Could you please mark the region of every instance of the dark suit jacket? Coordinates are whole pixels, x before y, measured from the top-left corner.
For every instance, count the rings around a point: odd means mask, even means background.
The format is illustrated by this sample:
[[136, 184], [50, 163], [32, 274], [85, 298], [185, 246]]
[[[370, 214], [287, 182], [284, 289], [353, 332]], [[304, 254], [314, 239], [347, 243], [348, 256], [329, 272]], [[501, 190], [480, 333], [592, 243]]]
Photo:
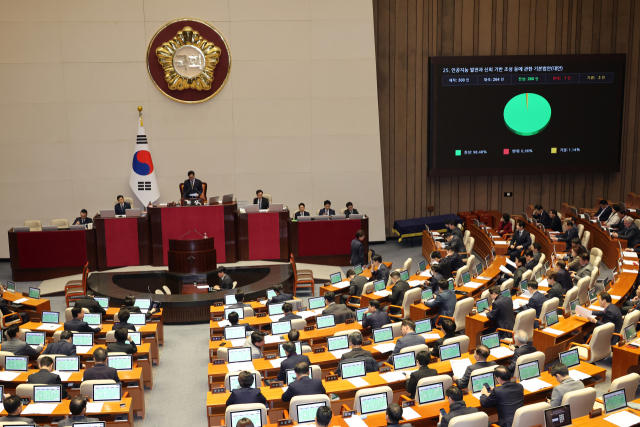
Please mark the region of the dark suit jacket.
[[446, 334], [442, 337], [431, 343], [429, 346], [431, 348], [431, 352], [434, 357], [438, 357], [439, 355], [439, 347], [442, 346], [445, 340], [456, 337], [456, 333], [454, 333], [450, 335], [446, 335]]
[[559, 300], [559, 306], [562, 307], [564, 295], [565, 292], [561, 285], [557, 282], [555, 282], [546, 295], [547, 299], [551, 299], [557, 297]]
[[383, 326], [392, 323], [387, 313], [380, 310], [377, 310], [372, 313], [364, 316], [363, 319], [362, 325], [364, 329], [368, 328], [377, 329]]
[[595, 215], [598, 219], [600, 221], [606, 221], [610, 216], [612, 212], [612, 209], [610, 205], [606, 205], [605, 209], [599, 208]]
[[515, 247], [522, 246], [522, 250], [526, 250], [532, 243], [529, 231], [523, 230], [521, 234], [519, 230], [515, 230], [513, 236], [511, 240], [510, 245], [515, 245]]
[[99, 302], [91, 297], [84, 296], [84, 297], [80, 299], [75, 302], [75, 307], [87, 308], [91, 314], [92, 313], [106, 315], [106, 312], [103, 307], [100, 306]]
[[376, 271], [372, 271], [371, 275], [373, 280], [383, 280], [386, 284], [388, 281], [390, 272], [389, 271], [388, 267], [383, 263], [381, 263], [379, 267]]
[[108, 367], [105, 363], [95, 363], [94, 367], [86, 369], [84, 373], [83, 380], [101, 380], [105, 379], [109, 380], [113, 380], [117, 382], [120, 382], [117, 371], [115, 368]]
[[627, 247], [633, 248], [640, 243], [640, 229], [636, 225], [632, 223], [630, 227], [622, 230], [618, 233], [618, 237], [621, 239], [627, 240]]
[[373, 357], [371, 352], [366, 350], [364, 350], [361, 348], [355, 348], [348, 352], [349, 353], [344, 353], [341, 357], [341, 362], [350, 359], [352, 359], [364, 357]]
[[493, 366], [496, 365], [496, 361], [487, 361], [483, 362], [477, 362], [474, 364], [467, 366], [464, 374], [462, 378], [458, 379], [457, 384], [460, 389], [467, 388], [470, 380], [471, 373], [475, 370]]
[[[329, 209], [328, 214], [328, 215], [332, 216], [335, 215], [335, 210], [331, 209]], [[319, 215], [325, 215], [326, 210], [323, 208], [319, 211]]]
[[411, 399], [415, 398], [417, 384], [420, 379], [433, 376], [437, 376], [438, 374], [437, 370], [431, 368], [427, 365], [428, 366], [422, 366], [417, 370], [412, 372], [408, 379], [406, 381], [406, 390], [409, 394]]
[[463, 232], [459, 227], [455, 226], [451, 231], [450, 229], [450, 233], [456, 236], [462, 241], [463, 239]]
[[261, 403], [267, 406], [267, 400], [261, 392], [261, 388], [253, 388], [243, 387], [232, 390], [230, 395], [226, 403], [227, 406], [239, 404]]
[[448, 427], [449, 424], [452, 418], [459, 416], [466, 415], [478, 412], [478, 408], [473, 408], [467, 407], [465, 401], [461, 400], [450, 405], [450, 409], [448, 413], [442, 417], [441, 422], [437, 425], [440, 427]]
[[519, 287], [519, 283], [522, 281], [522, 277], [523, 275], [526, 271], [527, 270], [525, 266], [522, 266], [515, 270], [513, 277], [514, 281], [513, 288], [517, 288]]
[[525, 344], [515, 349], [512, 358], [511, 362], [508, 367], [513, 377], [515, 374], [516, 364], [518, 357], [524, 355], [536, 352], [536, 348], [529, 344]]
[[298, 218], [300, 216], [310, 216], [310, 213], [307, 211], [302, 212], [298, 211], [294, 214], [294, 219]]
[[62, 354], [68, 356], [76, 356], [76, 346], [73, 344], [64, 340], [57, 341], [59, 342], [50, 343], [42, 353], [43, 354]]
[[431, 301], [427, 301], [426, 305], [431, 308], [438, 308], [439, 311], [439, 315], [447, 316], [451, 317], [454, 312], [457, 299], [454, 291], [448, 289], [443, 291], [435, 297], [435, 299]]
[[73, 225], [81, 225], [92, 224], [93, 222], [92, 218], [86, 217], [83, 222], [82, 217], [78, 217], [70, 224]]
[[132, 342], [128, 344], [123, 341], [116, 341], [118, 342], [109, 343], [107, 346], [107, 352], [122, 352], [133, 355], [137, 352], [137, 348], [136, 344]]
[[193, 193], [198, 193], [198, 195], [202, 195], [203, 193], [203, 188], [201, 180], [197, 179], [194, 179], [194, 184], [192, 189], [191, 183], [192, 182], [188, 179], [184, 181], [183, 193], [182, 196], [189, 199], [189, 195]]
[[284, 321], [298, 319], [302, 319], [302, 317], [298, 315], [296, 315], [292, 313], [288, 313], [280, 319], [280, 321]]
[[350, 215], [353, 214], [358, 214], [360, 213], [356, 210], [358, 209], [353, 209], [353, 212], [351, 212], [347, 209], [345, 212], [346, 217], [349, 218]]
[[355, 313], [344, 304], [339, 304], [335, 303], [328, 306], [323, 310], [322, 314], [334, 314], [335, 324], [345, 323], [347, 319], [355, 318]]
[[573, 287], [573, 282], [570, 275], [568, 271], [566, 270], [559, 269], [557, 273], [558, 273], [558, 281], [561, 285], [564, 290], [564, 294], [565, 293]]
[[532, 260], [526, 263], [525, 268], [527, 270], [533, 270], [533, 269], [538, 263], [537, 261], [532, 259]]
[[450, 241], [447, 244], [447, 246], [450, 246], [454, 248], [456, 252], [466, 252], [466, 249], [463, 242], [461, 238], [454, 234]]
[[524, 402], [524, 389], [522, 385], [518, 383], [512, 383], [508, 382], [500, 386], [494, 387], [491, 393], [487, 396], [481, 395], [480, 400], [481, 407], [497, 407], [498, 415], [498, 425], [501, 427], [511, 427], [513, 422], [514, 417], [516, 410], [523, 406]]
[[527, 309], [532, 308], [536, 310], [536, 318], [540, 319], [542, 306], [547, 300], [545, 296], [541, 292], [536, 291], [530, 298], [528, 303], [523, 306], [523, 310]]
[[233, 287], [233, 281], [229, 275], [227, 274], [220, 279], [220, 288], [223, 289], [232, 289]]
[[73, 319], [64, 323], [64, 330], [80, 332], [92, 332], [96, 333], [100, 332], [101, 328], [94, 328], [90, 327], [87, 323], [77, 318], [73, 318]]
[[513, 304], [511, 299], [500, 295], [493, 302], [491, 310], [487, 314], [487, 318], [496, 322], [496, 327], [512, 331], [515, 323], [515, 317], [513, 309]]
[[[267, 198], [263, 197], [260, 203], [259, 209], [268, 209], [269, 205], [269, 202]], [[259, 202], [258, 198], [257, 197], [253, 199], [253, 204], [258, 204]]]
[[438, 283], [440, 280], [444, 280], [446, 278], [440, 273], [436, 273], [436, 274], [432, 276], [429, 280], [429, 286], [431, 287], [433, 295], [436, 295], [439, 291], [439, 287]]
[[305, 355], [291, 354], [293, 355], [288, 355], [286, 359], [281, 362], [280, 370], [277, 376], [278, 381], [286, 381], [286, 370], [290, 369], [294, 369], [297, 363], [301, 362], [305, 362], [310, 365], [311, 365], [309, 358]]
[[403, 302], [404, 295], [407, 291], [411, 289], [408, 283], [402, 280], [398, 280], [392, 289], [392, 294], [388, 297], [392, 305], [401, 306]]
[[538, 222], [538, 223], [543, 225], [546, 229], [551, 223], [551, 219], [549, 215], [546, 211], [543, 211], [540, 215], [534, 216]]
[[122, 327], [123, 327], [131, 331], [136, 331], [135, 325], [129, 323], [125, 323], [121, 322], [117, 324], [112, 325], [112, 330], [114, 330], [114, 331]]
[[[604, 311], [594, 311], [591, 313], [598, 317], [602, 317], [602, 320], [597, 321], [596, 326], [600, 326], [609, 323], [614, 323], [614, 333], [620, 333], [623, 322], [622, 315], [620, 310], [615, 304], [611, 303], [607, 307]], [[611, 340], [611, 344], [615, 344], [619, 341], [619, 337], [614, 335]]]
[[341, 359], [339, 363], [336, 371], [336, 375], [340, 376], [342, 375], [341, 370], [341, 362], [353, 362], [361, 360], [365, 362], [365, 372], [376, 372], [379, 370], [378, 363], [372, 356], [361, 356], [359, 357], [354, 357], [347, 360]]
[[399, 338], [396, 342], [395, 347], [388, 359], [388, 362], [391, 363], [393, 362], [393, 356], [399, 354], [402, 349], [408, 347], [425, 344], [426, 343], [424, 337], [414, 332], [410, 332], [404, 336]]
[[357, 266], [362, 265], [366, 263], [364, 252], [364, 247], [362, 243], [358, 238], [354, 238], [351, 243], [351, 266]]
[[61, 381], [60, 376], [52, 373], [45, 369], [40, 369], [39, 371], [33, 374], [29, 375], [27, 379], [27, 383], [32, 384], [61, 385], [61, 395], [62, 399], [67, 399], [67, 393], [65, 388]]
[[270, 305], [268, 304], [273, 304], [282, 303], [286, 301], [292, 300], [294, 298], [292, 294], [289, 294], [283, 293], [279, 295], [277, 295], [267, 302], [266, 306]]
[[356, 276], [352, 281], [351, 279], [349, 290], [349, 295], [361, 297], [363, 289], [364, 285], [368, 283], [368, 279], [364, 276]]
[[126, 215], [126, 211], [127, 209], [131, 209], [131, 205], [129, 203], [125, 202], [124, 203], [124, 208], [122, 208], [120, 204], [117, 203], [114, 207], [116, 216], [117, 215]]
[[557, 236], [558, 241], [561, 241], [566, 243], [566, 250], [568, 253], [571, 249], [571, 240], [574, 238], [578, 238], [578, 231], [576, 226], [575, 225], [570, 229], [569, 229], [565, 232], [557, 235]]
[[326, 391], [322, 383], [322, 379], [311, 379], [307, 376], [303, 376], [298, 380], [292, 382], [288, 387], [287, 391], [283, 393], [282, 398], [282, 402], [290, 402], [293, 397], [301, 395], [326, 394]]
[[454, 253], [453, 255], [445, 257], [443, 261], [448, 263], [449, 264], [452, 271], [456, 271], [461, 268], [464, 267], [465, 264], [461, 257], [458, 253]]
[[548, 227], [546, 225], [545, 228], [550, 230], [553, 231], [562, 232], [562, 224], [560, 219], [557, 215], [556, 217], [552, 218]]

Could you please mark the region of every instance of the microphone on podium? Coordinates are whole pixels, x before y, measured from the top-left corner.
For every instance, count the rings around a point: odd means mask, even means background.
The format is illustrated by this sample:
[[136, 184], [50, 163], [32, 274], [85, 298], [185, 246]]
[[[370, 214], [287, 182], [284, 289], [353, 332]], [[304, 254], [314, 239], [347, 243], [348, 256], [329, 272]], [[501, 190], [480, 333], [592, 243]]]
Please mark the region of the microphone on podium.
[[188, 232], [179, 237], [178, 240], [179, 240], [183, 237], [192, 232], [190, 231], [188, 231]]
[[204, 236], [198, 232], [198, 231], [194, 229], [193, 231], [194, 231], [199, 235], [200, 235], [201, 238], [204, 238]]

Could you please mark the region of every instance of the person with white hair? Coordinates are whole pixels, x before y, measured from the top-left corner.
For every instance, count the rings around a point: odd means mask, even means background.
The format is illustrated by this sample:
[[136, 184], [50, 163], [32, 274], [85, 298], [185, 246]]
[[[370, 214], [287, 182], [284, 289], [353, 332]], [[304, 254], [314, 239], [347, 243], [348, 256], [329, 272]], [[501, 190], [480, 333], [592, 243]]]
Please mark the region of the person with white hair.
[[538, 351], [536, 349], [536, 348], [529, 344], [529, 337], [526, 331], [519, 330], [514, 333], [514, 344], [510, 345], [509, 347], [514, 353], [512, 357], [512, 360], [508, 368], [513, 377], [515, 370], [518, 357]]
[[640, 244], [640, 230], [637, 225], [634, 224], [634, 219], [628, 215], [624, 219], [624, 228], [617, 232], [612, 233], [613, 238], [619, 238], [627, 241], [627, 248], [635, 248], [636, 245]]

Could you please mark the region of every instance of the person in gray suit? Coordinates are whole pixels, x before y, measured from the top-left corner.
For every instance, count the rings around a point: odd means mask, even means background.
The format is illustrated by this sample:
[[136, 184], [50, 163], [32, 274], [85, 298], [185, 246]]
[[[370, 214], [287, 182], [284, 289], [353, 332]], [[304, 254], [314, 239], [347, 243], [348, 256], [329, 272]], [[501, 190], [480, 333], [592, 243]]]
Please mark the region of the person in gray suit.
[[466, 250], [461, 238], [460, 239], [457, 235], [446, 232], [444, 235], [445, 240], [448, 242], [448, 246], [454, 248], [455, 252], [459, 253], [461, 252], [465, 252]]
[[551, 375], [555, 377], [559, 384], [553, 388], [551, 399], [547, 399], [551, 407], [555, 407], [560, 406], [564, 395], [569, 392], [586, 388], [582, 382], [583, 381], [577, 381], [571, 378], [567, 366], [561, 363], [555, 363], [551, 369]]
[[392, 353], [386, 362], [393, 363], [393, 356], [400, 353], [403, 348], [416, 345], [421, 345], [426, 343], [425, 338], [415, 333], [415, 323], [412, 319], [408, 318], [402, 321], [401, 327], [402, 337], [397, 340], [396, 345]]
[[457, 299], [454, 291], [449, 289], [449, 283], [443, 279], [438, 282], [438, 286], [440, 290], [440, 293], [434, 299], [430, 300], [423, 300], [423, 302], [427, 307], [432, 308], [438, 308], [439, 312], [439, 315], [452, 317], [454, 312]]
[[20, 397], [16, 395], [11, 395], [3, 400], [4, 409], [7, 411], [7, 416], [0, 417], [0, 422], [7, 423], [18, 422], [30, 425], [36, 425], [33, 419], [19, 416], [23, 410], [23, 406]]
[[335, 303], [335, 294], [331, 291], [324, 293], [326, 308], [323, 310], [322, 315], [334, 314], [336, 324], [341, 323], [345, 323], [347, 319], [355, 318], [354, 312], [348, 308], [345, 304], [339, 304]]
[[632, 217], [626, 216], [622, 222], [624, 227], [617, 232], [612, 234], [613, 237], [619, 238], [627, 241], [627, 247], [631, 248], [635, 248], [636, 245], [640, 244], [640, 229], [634, 224], [634, 220]]
[[449, 412], [444, 415], [441, 414], [437, 425], [439, 427], [448, 427], [451, 419], [457, 416], [466, 415], [478, 412], [478, 408], [467, 407], [466, 403], [463, 399], [464, 396], [460, 388], [454, 386], [450, 386], [445, 393], [448, 402], [450, 406]]
[[353, 361], [356, 359], [365, 361], [365, 366], [366, 372], [374, 372], [378, 371], [378, 365], [373, 357], [371, 352], [363, 349], [361, 347], [364, 338], [360, 332], [352, 332], [348, 338], [352, 350], [342, 355], [336, 372], [337, 376], [341, 376], [341, 363], [349, 361]]
[[496, 365], [495, 361], [488, 362], [487, 359], [490, 354], [490, 349], [484, 345], [480, 345], [475, 348], [474, 357], [477, 363], [467, 366], [464, 374], [462, 378], [459, 378], [454, 375], [453, 380], [457, 384], [460, 389], [464, 389], [468, 387], [469, 382], [471, 374], [474, 370], [480, 369]]
[[92, 418], [86, 417], [86, 405], [88, 400], [83, 396], [80, 395], [73, 398], [69, 405], [71, 416], [67, 419], [63, 419], [58, 423], [58, 427], [71, 427], [76, 423], [80, 423], [99, 422], [100, 420], [96, 418]]
[[579, 234], [577, 229], [572, 221], [566, 221], [566, 232], [558, 234], [554, 237], [551, 237], [552, 241], [562, 242], [566, 242], [566, 252], [569, 252], [571, 248], [571, 242], [573, 238], [578, 238]]
[[579, 280], [585, 277], [591, 277], [593, 270], [594, 266], [590, 264], [590, 256], [586, 253], [582, 253], [579, 260], [580, 266], [579, 270], [576, 272], [572, 272], [570, 273], [573, 278], [573, 284], [576, 286]]
[[217, 291], [227, 289], [232, 289], [233, 287], [233, 281], [230, 276], [226, 275], [226, 268], [224, 267], [219, 267], [217, 270], [218, 277], [220, 278], [220, 285], [214, 285], [212, 288]]
[[360, 275], [356, 275], [355, 270], [350, 268], [346, 273], [349, 280], [350, 280], [349, 295], [356, 296], [360, 297], [362, 293], [364, 285], [368, 283], [368, 277]]
[[22, 334], [17, 323], [9, 327], [6, 332], [9, 340], [2, 343], [2, 351], [13, 353], [15, 355], [26, 355], [31, 357], [29, 358], [36, 358], [42, 351], [42, 345], [34, 349], [24, 341], [20, 340]]

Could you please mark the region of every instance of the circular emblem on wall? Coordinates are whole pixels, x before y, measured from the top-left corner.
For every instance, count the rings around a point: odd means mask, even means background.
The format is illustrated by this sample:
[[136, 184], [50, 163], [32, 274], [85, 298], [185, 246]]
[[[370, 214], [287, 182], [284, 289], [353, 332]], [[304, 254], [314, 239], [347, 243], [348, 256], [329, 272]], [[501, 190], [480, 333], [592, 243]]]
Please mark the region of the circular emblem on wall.
[[231, 58], [229, 49], [225, 39], [216, 28], [206, 22], [185, 18], [172, 21], [160, 28], [152, 38], [149, 44], [146, 58], [149, 75], [153, 83], [165, 96], [176, 101], [184, 103], [199, 103], [204, 102], [212, 98], [222, 90], [228, 79], [231, 67]]

